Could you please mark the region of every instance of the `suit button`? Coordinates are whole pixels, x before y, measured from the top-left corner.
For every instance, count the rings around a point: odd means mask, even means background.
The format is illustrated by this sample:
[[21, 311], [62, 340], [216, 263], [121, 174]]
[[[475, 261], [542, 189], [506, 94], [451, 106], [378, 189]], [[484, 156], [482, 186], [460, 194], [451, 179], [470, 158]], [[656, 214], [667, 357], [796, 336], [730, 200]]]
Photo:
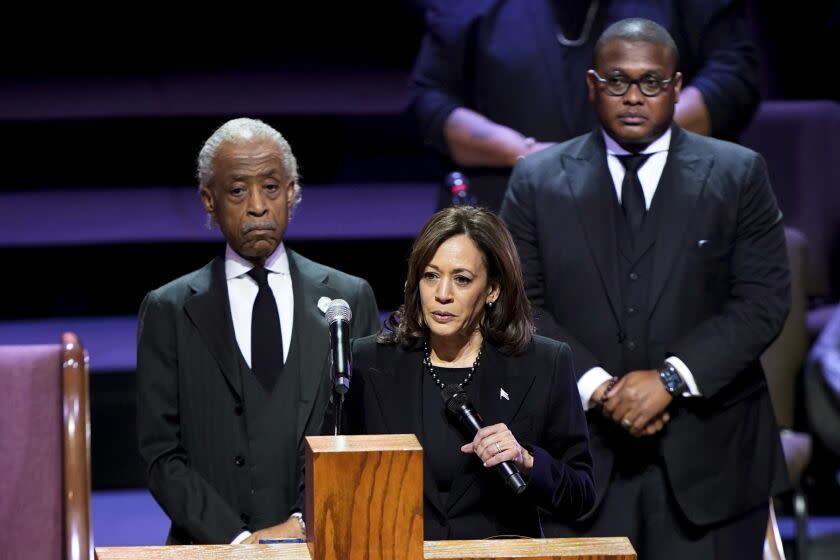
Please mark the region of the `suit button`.
[[235, 465], [240, 467], [244, 465], [245, 461], [243, 457], [238, 455], [234, 458]]
[[248, 514], [247, 513], [243, 513], [240, 515], [240, 519], [241, 519], [243, 523], [247, 524], [250, 522], [250, 518]]
[[637, 312], [637, 308], [634, 306], [631, 306], [627, 307], [626, 311], [628, 315], [633, 315]]
[[236, 404], [234, 408], [234, 411], [235, 415], [240, 416], [242, 415], [243, 411], [243, 406], [240, 404]]
[[632, 351], [636, 349], [637, 345], [634, 340], [631, 340], [627, 342], [626, 346], [628, 350]]
[[635, 281], [638, 280], [639, 276], [638, 273], [634, 272], [630, 272], [628, 276], [631, 281]]

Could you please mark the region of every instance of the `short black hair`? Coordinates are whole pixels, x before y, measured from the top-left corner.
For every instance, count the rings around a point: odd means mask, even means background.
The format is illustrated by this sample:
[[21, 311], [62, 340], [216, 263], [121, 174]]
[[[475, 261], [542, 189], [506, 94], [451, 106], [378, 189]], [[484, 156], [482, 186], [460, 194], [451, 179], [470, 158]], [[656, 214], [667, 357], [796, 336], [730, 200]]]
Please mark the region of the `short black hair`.
[[641, 42], [665, 46], [672, 57], [675, 72], [679, 62], [679, 53], [675, 42], [667, 30], [656, 22], [643, 18], [628, 18], [617, 21], [606, 28], [595, 44], [593, 55], [593, 66], [597, 67], [598, 60], [602, 52], [608, 43], [614, 40], [620, 40], [630, 42]]

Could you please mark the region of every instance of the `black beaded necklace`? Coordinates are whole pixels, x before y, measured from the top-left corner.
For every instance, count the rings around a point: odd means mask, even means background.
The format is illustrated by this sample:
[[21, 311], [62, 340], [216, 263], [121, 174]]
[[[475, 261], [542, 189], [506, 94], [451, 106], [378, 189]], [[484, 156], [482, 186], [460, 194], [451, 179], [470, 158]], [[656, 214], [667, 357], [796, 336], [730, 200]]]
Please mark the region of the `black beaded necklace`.
[[[434, 367], [431, 362], [431, 355], [428, 343], [424, 340], [424, 357], [423, 362], [426, 370], [434, 382], [442, 391], [446, 389], [447, 385], [439, 378], [435, 371]], [[473, 363], [463, 381], [456, 385], [462, 390], [469, 384], [476, 370], [479, 365], [484, 343], [482, 342], [479, 351]]]

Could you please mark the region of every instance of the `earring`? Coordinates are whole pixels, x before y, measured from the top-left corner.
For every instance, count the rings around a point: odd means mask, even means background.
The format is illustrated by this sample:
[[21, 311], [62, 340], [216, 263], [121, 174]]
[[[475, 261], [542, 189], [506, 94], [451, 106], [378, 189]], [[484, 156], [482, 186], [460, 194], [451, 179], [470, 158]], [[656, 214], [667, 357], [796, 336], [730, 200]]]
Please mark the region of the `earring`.
[[494, 302], [495, 301], [489, 300], [491, 301], [487, 301], [486, 304], [488, 308], [492, 309]]

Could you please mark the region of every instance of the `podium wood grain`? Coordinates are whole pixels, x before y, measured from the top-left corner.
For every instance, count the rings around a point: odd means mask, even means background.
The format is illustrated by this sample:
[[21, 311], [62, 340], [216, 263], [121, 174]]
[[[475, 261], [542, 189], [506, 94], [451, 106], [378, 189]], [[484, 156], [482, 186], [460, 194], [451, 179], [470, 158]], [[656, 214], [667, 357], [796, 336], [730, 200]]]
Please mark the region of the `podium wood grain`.
[[307, 544], [302, 543], [275, 545], [190, 545], [168, 546], [116, 547], [97, 547], [95, 551], [97, 560], [311, 560]]
[[[636, 555], [628, 539], [624, 537], [608, 538], [495, 540], [445, 541], [428, 541], [424, 543], [424, 559], [429, 560], [510, 560], [527, 558], [533, 560], [636, 560]], [[312, 560], [306, 544], [286, 544], [282, 545], [224, 545], [178, 546], [116, 547], [96, 547], [96, 559], [104, 560]]]
[[627, 537], [609, 537], [605, 538], [524, 539], [503, 539], [428, 541], [424, 543], [424, 559], [429, 560], [503, 560], [525, 558], [536, 560], [637, 560], [636, 553]]
[[306, 471], [307, 496], [306, 515], [310, 553], [320, 560], [423, 560], [423, 451], [414, 434], [393, 435], [321, 436], [307, 436]]

